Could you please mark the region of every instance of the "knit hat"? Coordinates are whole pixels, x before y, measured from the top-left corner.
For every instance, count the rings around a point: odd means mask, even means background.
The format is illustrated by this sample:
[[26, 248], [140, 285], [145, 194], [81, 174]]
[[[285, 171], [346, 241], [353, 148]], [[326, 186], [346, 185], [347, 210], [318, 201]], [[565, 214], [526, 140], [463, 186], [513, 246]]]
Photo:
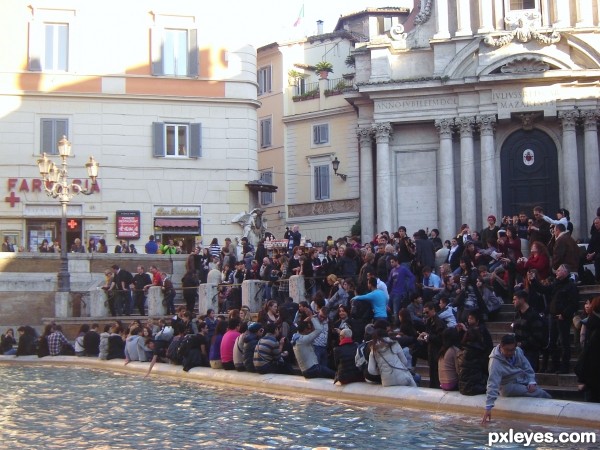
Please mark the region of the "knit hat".
[[256, 333], [257, 332], [262, 328], [262, 324], [258, 322], [251, 322], [248, 326], [248, 331], [252, 333]]

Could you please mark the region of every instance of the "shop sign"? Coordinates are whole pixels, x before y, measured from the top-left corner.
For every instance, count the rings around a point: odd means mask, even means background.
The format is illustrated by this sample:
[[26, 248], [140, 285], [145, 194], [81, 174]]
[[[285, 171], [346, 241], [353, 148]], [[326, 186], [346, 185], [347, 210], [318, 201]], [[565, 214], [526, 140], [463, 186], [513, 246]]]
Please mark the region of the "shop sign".
[[121, 210], [116, 212], [116, 235], [118, 239], [140, 239], [140, 211], [127, 211]]
[[[9, 196], [5, 197], [5, 202], [10, 203], [10, 207], [14, 208], [16, 203], [20, 203], [21, 200], [17, 193], [33, 193], [38, 192], [40, 193], [44, 191], [43, 180], [35, 178], [31, 179], [9, 178], [7, 181], [7, 189]], [[83, 189], [89, 190], [94, 193], [100, 193], [100, 188], [98, 183], [92, 184], [89, 179], [82, 180], [80, 179], [74, 179], [71, 183], [80, 185]], [[49, 190], [52, 185], [49, 181], [46, 186]]]
[[201, 217], [201, 206], [155, 206], [153, 212], [154, 217]]

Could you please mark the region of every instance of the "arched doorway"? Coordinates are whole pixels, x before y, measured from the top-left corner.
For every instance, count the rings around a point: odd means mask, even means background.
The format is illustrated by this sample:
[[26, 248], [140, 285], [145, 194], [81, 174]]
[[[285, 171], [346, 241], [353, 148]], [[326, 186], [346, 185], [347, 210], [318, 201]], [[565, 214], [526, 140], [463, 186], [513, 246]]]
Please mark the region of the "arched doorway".
[[537, 205], [542, 206], [547, 215], [553, 217], [559, 206], [559, 183], [557, 149], [553, 140], [541, 130], [534, 129], [532, 130], [520, 130], [513, 133], [508, 137], [502, 146], [501, 152], [502, 210], [504, 215], [514, 215], [523, 210], [530, 216], [532, 208]]

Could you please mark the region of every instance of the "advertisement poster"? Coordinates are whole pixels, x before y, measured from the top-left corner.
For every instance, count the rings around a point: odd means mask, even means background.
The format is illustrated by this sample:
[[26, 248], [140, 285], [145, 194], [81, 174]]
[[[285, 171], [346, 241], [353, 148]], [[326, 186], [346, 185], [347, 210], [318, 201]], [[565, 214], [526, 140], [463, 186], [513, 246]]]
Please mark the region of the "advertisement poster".
[[140, 211], [116, 211], [116, 234], [118, 239], [140, 239]]

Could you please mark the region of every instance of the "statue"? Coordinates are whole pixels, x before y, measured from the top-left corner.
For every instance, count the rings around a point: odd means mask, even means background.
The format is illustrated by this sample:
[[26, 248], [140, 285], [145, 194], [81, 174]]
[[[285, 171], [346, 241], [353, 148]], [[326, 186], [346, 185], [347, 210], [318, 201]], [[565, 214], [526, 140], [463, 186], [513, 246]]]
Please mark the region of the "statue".
[[242, 237], [248, 238], [248, 242], [256, 248], [259, 241], [264, 237], [267, 227], [267, 220], [263, 216], [264, 210], [259, 208], [254, 208], [248, 214], [244, 211], [236, 215], [231, 221], [233, 223], [238, 223], [242, 228]]

